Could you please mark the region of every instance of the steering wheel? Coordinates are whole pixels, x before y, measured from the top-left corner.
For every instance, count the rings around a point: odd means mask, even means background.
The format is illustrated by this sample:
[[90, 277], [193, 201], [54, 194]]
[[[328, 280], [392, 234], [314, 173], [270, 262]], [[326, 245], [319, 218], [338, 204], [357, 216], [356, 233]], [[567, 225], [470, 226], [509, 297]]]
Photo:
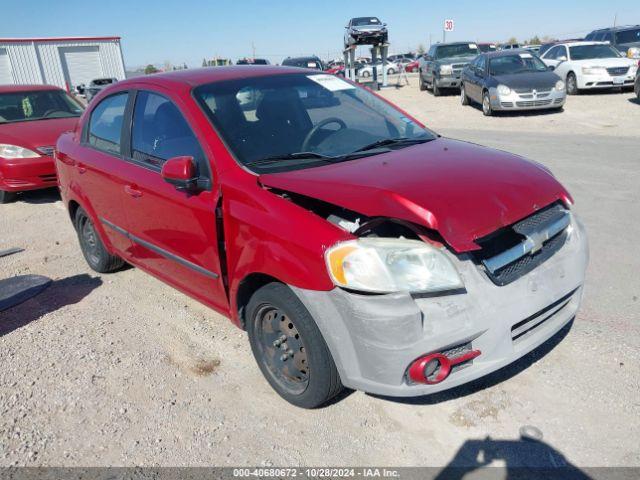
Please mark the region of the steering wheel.
[[321, 128], [329, 124], [334, 123], [338, 124], [341, 128], [335, 132], [348, 128], [347, 127], [346, 123], [342, 120], [336, 117], [330, 117], [321, 121], [311, 129], [311, 130], [306, 136], [302, 144], [301, 151], [304, 152], [308, 151], [309, 145], [312, 139]]

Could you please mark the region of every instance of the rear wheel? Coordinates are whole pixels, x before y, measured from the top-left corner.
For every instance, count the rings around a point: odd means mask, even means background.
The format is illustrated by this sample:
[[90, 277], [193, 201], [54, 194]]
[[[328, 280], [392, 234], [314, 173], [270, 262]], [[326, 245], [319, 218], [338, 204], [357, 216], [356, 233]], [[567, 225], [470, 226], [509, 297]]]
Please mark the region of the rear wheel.
[[364, 78], [369, 78], [371, 74], [370, 73], [370, 72], [365, 70], [365, 72], [364, 70], [361, 74], [361, 76]]
[[86, 261], [93, 270], [102, 273], [110, 273], [122, 267], [124, 262], [121, 258], [109, 254], [98, 234], [93, 223], [86, 213], [82, 208], [78, 208], [75, 218], [75, 225], [78, 236], [81, 249]]
[[577, 95], [580, 93], [577, 84], [577, 80], [576, 75], [572, 72], [570, 72], [567, 76], [566, 84], [567, 94], [572, 95]]
[[469, 105], [469, 99], [466, 93], [464, 83], [461, 83], [461, 88], [460, 86], [461, 93], [460, 97], [461, 103], [464, 107], [465, 106]]
[[252, 297], [247, 307], [247, 330], [253, 354], [263, 374], [274, 390], [283, 398], [294, 405], [304, 408], [314, 408], [322, 405], [340, 393], [343, 388], [334, 362], [327, 346], [313, 318], [299, 299], [286, 285], [273, 282], [259, 289]]
[[493, 115], [493, 111], [491, 105], [489, 93], [490, 92], [486, 91], [483, 94], [482, 110], [484, 115], [487, 116], [491, 116]]
[[6, 204], [15, 201], [17, 194], [13, 192], [3, 191], [5, 190], [0, 190], [0, 204]]

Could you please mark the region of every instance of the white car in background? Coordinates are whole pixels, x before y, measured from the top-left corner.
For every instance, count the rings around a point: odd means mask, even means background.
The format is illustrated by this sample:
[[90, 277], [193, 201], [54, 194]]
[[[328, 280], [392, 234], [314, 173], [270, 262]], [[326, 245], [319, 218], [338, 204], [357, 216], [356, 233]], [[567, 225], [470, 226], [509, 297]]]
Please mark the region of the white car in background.
[[615, 87], [626, 88], [633, 88], [635, 78], [638, 67], [637, 60], [630, 59], [625, 57], [607, 42], [586, 42], [582, 41], [557, 44], [545, 52], [541, 58], [547, 66], [551, 67], [558, 76], [565, 81], [568, 95], [578, 95], [581, 90], [611, 88]]
[[[374, 65], [366, 65], [359, 71], [359, 75], [364, 78], [369, 78], [373, 76], [373, 71]], [[397, 73], [399, 69], [396, 63], [389, 62], [385, 64], [387, 75], [392, 75]], [[378, 78], [382, 78], [383, 71], [381, 63], [378, 63], [374, 66], [377, 70], [377, 74]]]

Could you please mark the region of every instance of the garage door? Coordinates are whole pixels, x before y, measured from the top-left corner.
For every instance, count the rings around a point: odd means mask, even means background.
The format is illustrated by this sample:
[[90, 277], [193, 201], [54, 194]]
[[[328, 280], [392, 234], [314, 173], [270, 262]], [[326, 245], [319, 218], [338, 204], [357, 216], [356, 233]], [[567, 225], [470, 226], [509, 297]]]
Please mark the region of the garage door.
[[12, 84], [14, 83], [8, 54], [6, 49], [0, 49], [0, 85], [5, 84]]
[[91, 80], [103, 76], [102, 71], [98, 46], [84, 46], [82, 47], [60, 47], [60, 51], [65, 80], [71, 89], [81, 84], [88, 85]]

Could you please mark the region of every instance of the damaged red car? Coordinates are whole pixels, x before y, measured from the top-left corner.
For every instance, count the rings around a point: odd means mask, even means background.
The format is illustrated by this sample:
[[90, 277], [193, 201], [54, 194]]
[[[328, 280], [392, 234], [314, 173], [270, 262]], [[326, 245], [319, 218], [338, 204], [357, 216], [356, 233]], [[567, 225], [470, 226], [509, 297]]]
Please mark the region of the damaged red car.
[[57, 185], [54, 161], [52, 156], [56, 140], [64, 131], [72, 130], [84, 108], [65, 92], [57, 87], [44, 85], [2, 85], [0, 89], [0, 203], [7, 203], [15, 200], [19, 192], [53, 187]]
[[114, 272], [127, 261], [227, 316], [246, 332], [257, 364], [272, 387], [289, 402], [307, 408], [323, 405], [346, 387], [389, 396], [416, 396], [434, 393], [469, 382], [505, 366], [548, 340], [574, 317], [581, 302], [588, 251], [585, 230], [573, 212], [571, 196], [546, 167], [511, 154], [439, 136], [402, 111], [371, 92], [335, 76], [302, 69], [266, 66], [248, 69], [240, 67], [182, 71], [126, 80], [104, 90], [92, 103], [75, 130], [59, 138], [56, 155], [61, 190], [86, 260], [96, 272]]

